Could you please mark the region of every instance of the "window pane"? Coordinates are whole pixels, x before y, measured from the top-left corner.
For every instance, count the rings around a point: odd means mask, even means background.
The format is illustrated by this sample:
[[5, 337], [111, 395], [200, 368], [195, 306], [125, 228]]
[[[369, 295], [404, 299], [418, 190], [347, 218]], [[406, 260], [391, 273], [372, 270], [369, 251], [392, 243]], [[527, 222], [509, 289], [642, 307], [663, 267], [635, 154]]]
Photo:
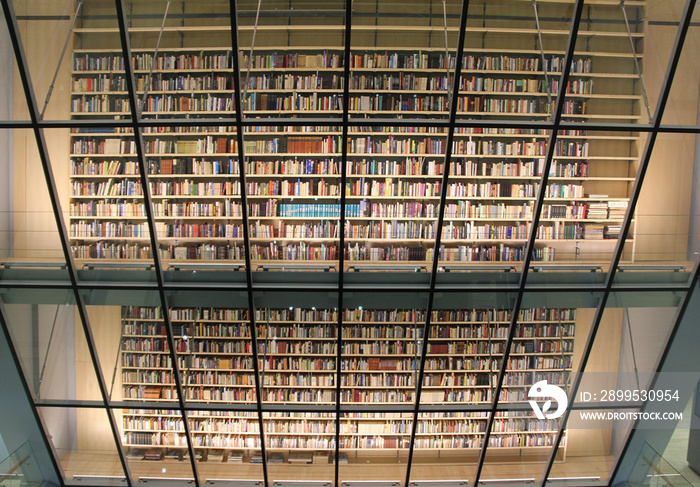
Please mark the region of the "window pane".
[[69, 485], [77, 485], [84, 483], [115, 486], [126, 485], [126, 478], [121, 462], [108, 417], [109, 412], [102, 409], [74, 408], [63, 407], [51, 408], [38, 408], [43, 421], [45, 429], [63, 472], [65, 482]]

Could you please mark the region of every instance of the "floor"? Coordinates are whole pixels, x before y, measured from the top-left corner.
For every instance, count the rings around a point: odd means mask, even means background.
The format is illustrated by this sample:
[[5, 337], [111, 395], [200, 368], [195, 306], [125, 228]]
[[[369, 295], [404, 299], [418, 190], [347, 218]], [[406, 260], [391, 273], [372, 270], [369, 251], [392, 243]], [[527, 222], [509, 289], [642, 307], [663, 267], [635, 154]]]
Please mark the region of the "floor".
[[[405, 456], [399, 457], [380, 451], [371, 456], [352, 458], [350, 463], [340, 465], [340, 480], [382, 480], [404, 482], [406, 474]], [[433, 455], [421, 458], [420, 452], [415, 453], [411, 476], [413, 480], [456, 480], [473, 479], [476, 467], [475, 458], [460, 462], [455, 458], [438, 458]], [[74, 475], [99, 476], [120, 475], [121, 468], [115, 455], [101, 455], [95, 452], [77, 452], [73, 451], [64, 456], [61, 462], [67, 483], [76, 483]], [[487, 458], [482, 473], [482, 479], [522, 479], [522, 486], [528, 484], [528, 480], [541, 478], [546, 462], [545, 458], [531, 459], [516, 456], [509, 458]], [[158, 478], [173, 484], [178, 480], [191, 478], [190, 462], [164, 459], [160, 461], [129, 460], [129, 467], [134, 478], [141, 478], [151, 484]], [[568, 457], [563, 461], [556, 461], [550, 477], [597, 476], [606, 479], [613, 465], [614, 458], [607, 456], [586, 456], [582, 457]], [[270, 481], [289, 479], [300, 480], [317, 480], [332, 481], [335, 473], [333, 463], [317, 464], [284, 464], [268, 464], [268, 473]], [[198, 468], [200, 479], [263, 479], [262, 470], [259, 464], [244, 463], [200, 462]], [[103, 479], [104, 485], [124, 485], [119, 482]], [[517, 486], [521, 483], [511, 481], [508, 486]]]
[[691, 400], [683, 413], [683, 418], [679, 423], [666, 449], [662, 455], [666, 461], [688, 481], [691, 485], [700, 487], [700, 475], [691, 469], [688, 465], [686, 457], [690, 427], [690, 419], [692, 412], [692, 402]]

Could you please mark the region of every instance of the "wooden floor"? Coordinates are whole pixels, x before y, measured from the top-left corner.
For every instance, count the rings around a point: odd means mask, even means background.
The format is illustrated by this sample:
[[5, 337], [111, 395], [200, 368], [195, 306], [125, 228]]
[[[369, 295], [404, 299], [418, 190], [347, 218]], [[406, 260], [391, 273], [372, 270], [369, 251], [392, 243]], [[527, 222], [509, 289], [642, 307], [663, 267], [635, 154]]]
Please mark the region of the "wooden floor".
[[[400, 457], [380, 451], [375, 455], [363, 454], [340, 466], [340, 480], [396, 480], [404, 483], [406, 472], [405, 454]], [[411, 477], [415, 480], [468, 480], [471, 484], [476, 470], [476, 462], [472, 460], [459, 462], [455, 459], [438, 458], [435, 452], [428, 456], [417, 451], [413, 463]], [[75, 483], [74, 475], [101, 476], [110, 475], [123, 476], [119, 461], [115, 454], [103, 454], [92, 452], [73, 452], [65, 453], [61, 460], [66, 483]], [[481, 477], [485, 479], [540, 479], [546, 464], [545, 458], [516, 457], [507, 458], [487, 458]], [[600, 477], [599, 485], [606, 480], [614, 464], [614, 456], [589, 456], [569, 457], [564, 460], [556, 461], [549, 477]], [[270, 480], [334, 480], [334, 464], [283, 464], [268, 464], [268, 475]], [[134, 478], [145, 477], [165, 477], [175, 479], [192, 479], [190, 462], [164, 459], [159, 461], [129, 460], [129, 467]], [[198, 463], [199, 479], [263, 479], [262, 465], [247, 463], [237, 464], [207, 461]]]

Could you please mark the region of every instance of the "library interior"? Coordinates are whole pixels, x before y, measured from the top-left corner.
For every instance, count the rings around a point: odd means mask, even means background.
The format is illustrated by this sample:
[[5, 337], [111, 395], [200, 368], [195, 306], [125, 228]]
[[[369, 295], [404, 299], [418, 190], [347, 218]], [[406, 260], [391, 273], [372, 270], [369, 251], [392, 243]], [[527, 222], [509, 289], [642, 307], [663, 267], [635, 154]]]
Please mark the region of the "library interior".
[[0, 0], [0, 317], [0, 486], [439, 487], [700, 486], [700, 344], [698, 284], [700, 249], [700, 7], [688, 0]]

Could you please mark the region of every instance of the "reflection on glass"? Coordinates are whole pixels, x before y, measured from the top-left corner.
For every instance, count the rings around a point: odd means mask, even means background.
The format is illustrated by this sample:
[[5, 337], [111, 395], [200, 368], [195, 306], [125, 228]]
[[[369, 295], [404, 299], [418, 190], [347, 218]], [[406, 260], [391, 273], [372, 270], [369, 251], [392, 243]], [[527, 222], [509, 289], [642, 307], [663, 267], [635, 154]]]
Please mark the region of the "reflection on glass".
[[206, 127], [184, 127], [148, 127], [144, 129], [143, 136], [147, 170], [149, 175], [156, 230], [159, 241], [161, 257], [168, 261], [195, 260], [239, 260], [243, 259], [241, 218], [240, 185], [235, 128], [228, 126]]
[[[220, 403], [255, 402], [251, 344], [247, 324], [247, 310], [214, 308], [171, 308], [170, 313], [173, 336], [185, 400], [195, 402]], [[159, 307], [112, 306], [108, 307], [88, 307], [95, 341], [110, 395], [114, 400], [161, 401], [177, 402], [176, 383], [165, 323]]]
[[[133, 2], [127, 10], [127, 22], [130, 27], [139, 27], [129, 31], [138, 104], [144, 118], [202, 118], [233, 116], [235, 112], [233, 101], [234, 92], [229, 5], [218, 2], [186, 0], [179, 3], [177, 7], [166, 2]], [[187, 29], [180, 29], [183, 25], [187, 25]], [[194, 10], [197, 14], [191, 15]]]
[[[121, 308], [122, 332], [120, 353], [121, 375], [121, 397], [126, 400], [147, 401], [161, 401], [176, 402], [178, 397], [166, 330], [160, 307], [125, 306]], [[178, 350], [187, 347], [186, 340], [176, 340]], [[119, 388], [113, 388], [113, 398], [119, 398]]]
[[[659, 302], [660, 295], [643, 294], [638, 297], [629, 296], [628, 306], [614, 301], [606, 307], [591, 350], [591, 354], [583, 376], [579, 391], [586, 391], [600, 396], [599, 390], [634, 390], [647, 389], [656, 375], [657, 365], [663, 353], [670, 333], [675, 323], [677, 310], [666, 302]], [[689, 394], [692, 384], [684, 384], [685, 393]]]
[[562, 442], [557, 451], [557, 461], [553, 464], [547, 480], [554, 486], [577, 485], [600, 485], [608, 482], [610, 474], [615, 465], [616, 458], [619, 456], [634, 422], [624, 417], [628, 414], [635, 414], [635, 410], [620, 410], [612, 409], [608, 410], [573, 410], [566, 425], [567, 433], [566, 443]]
[[[623, 123], [647, 123], [649, 120], [642, 97], [642, 87], [635, 57], [639, 63], [647, 46], [643, 45], [645, 23], [640, 20], [644, 14], [641, 6], [629, 3], [618, 5], [596, 5], [584, 10], [584, 19], [606, 19], [605, 23], [592, 23], [585, 34], [580, 33], [577, 39], [575, 54], [570, 71], [570, 78], [566, 88], [566, 99], [563, 114], [563, 120]], [[653, 70], [653, 66], [647, 66], [645, 59], [644, 68]], [[559, 92], [558, 87], [555, 83], [553, 92]]]
[[138, 355], [132, 352], [138, 349], [136, 344], [140, 340], [146, 342], [153, 337], [157, 337], [156, 330], [160, 329], [161, 325], [139, 319], [139, 313], [134, 309], [128, 310], [119, 306], [86, 306], [96, 352], [99, 360], [102, 374], [105, 380], [107, 396], [113, 400], [138, 396], [130, 391], [131, 387], [146, 382], [147, 375], [153, 377], [161, 373], [165, 376], [166, 372], [157, 372], [150, 370], [132, 368], [138, 361]]
[[[116, 7], [100, 2], [84, 2], [80, 11], [75, 30], [70, 76], [70, 118], [74, 120], [115, 120], [131, 118], [131, 109], [127, 95], [127, 84], [123, 53], [119, 36]], [[103, 129], [85, 129], [90, 132]], [[61, 44], [57, 44], [53, 49], [58, 49]]]
[[508, 331], [509, 310], [486, 310], [469, 309], [465, 310], [434, 310], [428, 345], [421, 398], [421, 403], [428, 404], [453, 403], [490, 404], [496, 384]]
[[[552, 247], [552, 258], [535, 260], [554, 260], [567, 262], [603, 264], [609, 262], [620, 234], [622, 222], [627, 209], [639, 152], [639, 135], [579, 130], [566, 130], [558, 133], [552, 162], [549, 168], [549, 179], [537, 234], [536, 247], [548, 245]], [[633, 255], [625, 255], [625, 259], [633, 259]], [[541, 165], [546, 161], [542, 157]]]
[[[344, 21], [345, 3], [333, 0], [319, 4], [315, 2], [296, 2], [293, 7], [283, 2], [242, 2], [238, 4], [239, 14], [239, 46], [241, 50], [241, 84], [244, 89], [242, 97], [242, 110], [252, 116], [263, 117], [286, 116], [305, 117], [312, 116], [317, 117], [338, 116], [342, 109], [342, 80]], [[288, 17], [279, 17], [278, 11], [285, 11]]]
[[[460, 239], [459, 246], [441, 248], [441, 261], [480, 261], [491, 262], [523, 260], [525, 243], [529, 235], [535, 197], [539, 186], [537, 181], [541, 175], [547, 137], [547, 131], [536, 129], [470, 128], [456, 128], [453, 155], [450, 162], [450, 177], [443, 229], [443, 237]], [[551, 260], [551, 248], [539, 245], [534, 255], [536, 260]]]
[[503, 384], [504, 388], [499, 401], [505, 400], [510, 403], [527, 403], [530, 390], [534, 385], [543, 381], [556, 385], [567, 392], [572, 369], [576, 336], [583, 336], [575, 329], [577, 309], [527, 309], [521, 311], [516, 327], [515, 336], [510, 353], [508, 365]]
[[480, 480], [493, 482], [506, 481], [515, 485], [524, 485], [539, 481], [543, 475], [558, 431], [559, 420], [543, 419], [541, 420], [534, 416], [533, 410], [529, 409], [504, 412], [497, 412], [493, 423]]
[[94, 259], [151, 259], [152, 251], [144, 201], [144, 193], [136, 160], [136, 137], [117, 128], [90, 133], [76, 132], [71, 135], [70, 188], [70, 217], [69, 232], [74, 257], [81, 260]]
[[[21, 84], [19, 84], [13, 89], [6, 89], [0, 96], [2, 96], [0, 106], [0, 120], [5, 121], [18, 120], [29, 121], [30, 115], [26, 100], [26, 95]], [[18, 65], [14, 56], [5, 17], [4, 12], [0, 12], [0, 39], [3, 45], [2, 58], [1, 58], [4, 68], [0, 80], [1, 85], [7, 87], [13, 87], [15, 78], [19, 79], [16, 75], [18, 69]], [[4, 135], [1, 140], [3, 151], [8, 150], [12, 147], [7, 145], [7, 140]], [[10, 133], [7, 130], [0, 133]]]
[[14, 348], [19, 358], [28, 386], [36, 399], [83, 400], [103, 400], [77, 307], [73, 305], [73, 291], [61, 291], [64, 304], [15, 304], [7, 302], [3, 303], [5, 317], [12, 339]]
[[258, 352], [263, 402], [281, 403], [334, 404], [336, 395], [337, 311], [330, 309], [304, 309], [291, 307], [287, 309], [259, 309], [256, 313]]
[[86, 483], [101, 485], [125, 485], [125, 476], [106, 411], [99, 409], [77, 408], [47, 408], [38, 408], [48, 437], [63, 471], [65, 483], [71, 485]]
[[[571, 14], [564, 5], [548, 4], [525, 4], [518, 2], [506, 1], [495, 4], [486, 2], [476, 8], [478, 13], [471, 15], [468, 21], [465, 42], [465, 54], [462, 60], [462, 72], [459, 86], [458, 117], [468, 119], [492, 119], [520, 120], [524, 118], [536, 120], [546, 120], [551, 117], [553, 80], [562, 69]], [[510, 31], [514, 27], [519, 30], [517, 35]]]
[[[653, 63], [650, 70], [647, 66], [643, 73], [653, 110], [660, 92], [661, 84], [671, 57], [674, 38], [682, 20], [683, 3], [679, 3], [674, 9], [662, 8], [658, 5], [649, 5], [646, 9], [646, 16], [651, 22], [645, 25], [647, 30], [644, 42], [644, 63], [649, 62]], [[673, 125], [698, 126], [698, 107], [691, 100], [695, 99], [696, 92], [690, 96], [698, 82], [697, 74], [692, 67], [700, 45], [696, 33], [695, 26], [700, 19], [700, 12], [694, 8], [691, 12], [690, 24], [688, 34], [685, 38], [678, 60], [678, 65], [670, 88], [668, 101], [662, 119], [662, 125]], [[655, 25], [657, 20], [668, 22], [674, 27], [662, 29]]]
[[[41, 119], [64, 120], [69, 118], [71, 53], [69, 48], [64, 55], [60, 57], [64, 44], [71, 38], [70, 26], [76, 12], [76, 4], [68, 0], [60, 0], [39, 5], [22, 2], [14, 2], [14, 14], [23, 18], [18, 24], [25, 62], [34, 92], [33, 96], [37, 111]], [[1, 113], [0, 118], [6, 120], [29, 120], [29, 115], [21, 82], [17, 71], [12, 67], [20, 68], [17, 63], [9, 58], [13, 56], [9, 37], [5, 38], [7, 29], [4, 16], [0, 13], [4, 41], [3, 66], [3, 79], [0, 85], [6, 87], [5, 93], [12, 96], [14, 87], [14, 102], [11, 98], [8, 105], [3, 104], [3, 110], [9, 109], [9, 113]]]
[[[350, 60], [350, 79], [348, 107], [352, 115], [390, 118], [417, 117], [445, 118], [448, 114], [451, 97], [448, 92], [452, 87], [452, 77], [457, 39], [455, 26], [459, 18], [460, 5], [455, 2], [443, 2], [441, 8], [425, 2], [406, 3], [358, 1], [353, 4], [352, 35], [352, 50]], [[443, 16], [443, 10], [450, 13], [446, 20]]]

